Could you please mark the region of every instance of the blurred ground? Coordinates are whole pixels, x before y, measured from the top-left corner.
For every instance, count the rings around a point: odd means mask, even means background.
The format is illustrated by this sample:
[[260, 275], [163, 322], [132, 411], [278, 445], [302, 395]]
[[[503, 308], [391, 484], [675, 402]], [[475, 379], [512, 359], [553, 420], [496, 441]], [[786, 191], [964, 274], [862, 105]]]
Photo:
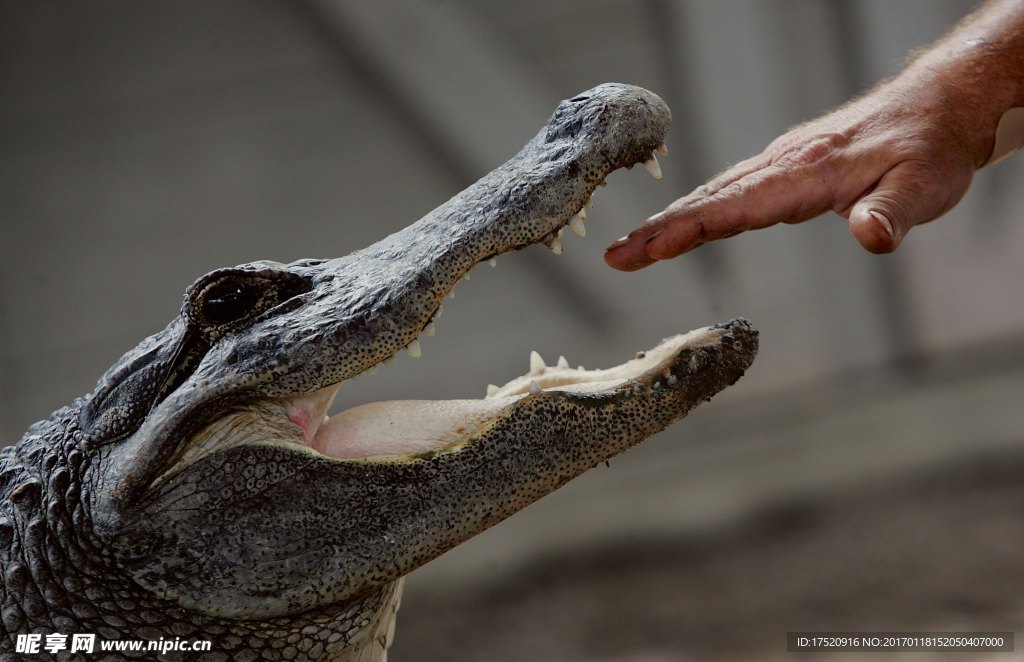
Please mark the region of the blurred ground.
[[[847, 491], [822, 501], [794, 501], [761, 511], [734, 525], [699, 534], [674, 534], [623, 541], [532, 561], [513, 573], [458, 590], [420, 590], [410, 581], [392, 660], [594, 661], [641, 662], [786, 658], [786, 631], [975, 631], [1022, 630], [1024, 623], [1020, 550], [1024, 543], [1020, 514], [1024, 508], [1024, 454], [994, 458]], [[869, 654], [868, 660], [889, 659], [895, 655]], [[978, 659], [961, 653], [957, 659]], [[919, 660], [937, 656], [917, 654]]]
[[[419, 590], [410, 582], [391, 659], [400, 661], [531, 660], [650, 662], [676, 660], [784, 659], [787, 631], [890, 631], [1023, 630], [1024, 620], [1020, 550], [1024, 543], [1024, 454], [973, 461], [960, 466], [851, 490], [822, 501], [794, 501], [761, 511], [734, 525], [706, 533], [633, 539], [536, 560], [512, 573], [458, 590]], [[872, 654], [867, 659], [887, 659], [895, 656]]]

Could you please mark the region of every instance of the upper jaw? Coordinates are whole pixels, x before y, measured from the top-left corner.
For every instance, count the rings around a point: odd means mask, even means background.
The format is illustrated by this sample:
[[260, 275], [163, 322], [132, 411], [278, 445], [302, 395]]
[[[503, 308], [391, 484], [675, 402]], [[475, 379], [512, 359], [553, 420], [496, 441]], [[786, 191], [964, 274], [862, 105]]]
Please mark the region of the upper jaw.
[[560, 235], [567, 224], [580, 232], [585, 206], [594, 190], [612, 170], [651, 160], [667, 132], [671, 114], [662, 100], [648, 91], [627, 85], [605, 84], [583, 93], [584, 101], [565, 101], [545, 127], [518, 155], [411, 226], [351, 255], [330, 260], [304, 261], [290, 265], [258, 264], [262, 268], [279, 268], [308, 279], [314, 286], [298, 298], [300, 304], [280, 315], [270, 315], [248, 329], [217, 341], [191, 378], [154, 409], [126, 447], [132, 449], [118, 462], [128, 484], [119, 486], [119, 494], [133, 493], [167, 470], [181, 449], [173, 447], [213, 421], [223, 407], [264, 398], [287, 398], [332, 386], [372, 368], [405, 348], [415, 354], [443, 300], [472, 267], [499, 254], [541, 242], [561, 253]]
[[[307, 321], [284, 325], [285, 330], [306, 327], [280, 343], [297, 359], [276, 367], [275, 383], [305, 383], [305, 392], [281, 393], [268, 383], [260, 392], [283, 400], [286, 417], [295, 425], [292, 436], [300, 443], [334, 457], [374, 457], [423, 452], [452, 439], [445, 431], [429, 434], [418, 443], [371, 449], [360, 443], [361, 435], [350, 432], [360, 427], [367, 433], [364, 414], [386, 415], [388, 407], [377, 403], [329, 420], [324, 417], [340, 384], [376, 366], [403, 349], [418, 358], [424, 335], [432, 335], [433, 319], [440, 314], [441, 302], [473, 267], [499, 254], [541, 242], [560, 255], [562, 230], [569, 225], [575, 234], [585, 235], [586, 209], [593, 191], [612, 170], [641, 163], [657, 178], [661, 178], [654, 152], [661, 152], [671, 116], [663, 101], [648, 91], [625, 85], [605, 84], [561, 104], [544, 129], [518, 155], [416, 223], [356, 253], [309, 267], [324, 294], [312, 298], [323, 314], [300, 311]], [[465, 418], [468, 430], [495, 415], [499, 408], [493, 398], [488, 402], [464, 401], [458, 406], [400, 405]], [[574, 135], [567, 127], [584, 126], [583, 135]], [[575, 383], [594, 377], [576, 373]], [[252, 353], [237, 349], [231, 354], [244, 356]]]

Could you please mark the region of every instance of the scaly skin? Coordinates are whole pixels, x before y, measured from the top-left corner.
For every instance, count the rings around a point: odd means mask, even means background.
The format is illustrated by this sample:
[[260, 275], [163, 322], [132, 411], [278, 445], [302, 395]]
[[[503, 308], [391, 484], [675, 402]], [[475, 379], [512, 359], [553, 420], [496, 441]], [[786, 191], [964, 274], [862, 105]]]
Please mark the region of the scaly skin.
[[329, 457], [310, 447], [317, 428], [294, 420], [290, 403], [362, 373], [412, 343], [437, 312], [442, 299], [472, 266], [493, 256], [539, 242], [550, 243], [612, 170], [648, 160], [663, 140], [670, 114], [661, 99], [640, 88], [608, 84], [561, 103], [544, 129], [513, 159], [403, 231], [346, 257], [289, 264], [262, 262], [212, 272], [187, 289], [181, 316], [126, 355], [102, 377], [93, 393], [32, 427], [17, 445], [0, 453], [0, 536], [3, 567], [1, 660], [11, 659], [17, 633], [97, 633], [100, 639], [212, 640], [214, 649], [201, 659], [385, 660], [405, 574], [668, 425], [741, 376], [756, 352], [757, 332], [744, 320], [710, 328], [651, 350], [658, 359], [631, 362], [636, 373], [589, 390], [575, 386], [509, 394], [496, 413], [452, 443], [415, 454], [349, 458]]

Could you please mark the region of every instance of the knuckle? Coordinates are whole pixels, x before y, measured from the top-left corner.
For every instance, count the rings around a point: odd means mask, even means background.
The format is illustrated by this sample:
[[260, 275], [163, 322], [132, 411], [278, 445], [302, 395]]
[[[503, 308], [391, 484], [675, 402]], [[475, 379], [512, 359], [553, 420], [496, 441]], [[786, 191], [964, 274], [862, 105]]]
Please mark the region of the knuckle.
[[792, 166], [805, 166], [819, 164], [829, 159], [850, 145], [850, 138], [842, 132], [830, 132], [817, 134], [792, 146], [783, 152], [774, 160], [773, 164]]
[[721, 188], [718, 193], [719, 196], [729, 198], [735, 198], [742, 197], [749, 192], [749, 188], [745, 181], [741, 179], [731, 183]]
[[712, 194], [716, 189], [715, 185], [717, 181], [712, 180], [707, 183], [700, 185], [693, 191], [689, 197], [698, 198], [703, 198]]

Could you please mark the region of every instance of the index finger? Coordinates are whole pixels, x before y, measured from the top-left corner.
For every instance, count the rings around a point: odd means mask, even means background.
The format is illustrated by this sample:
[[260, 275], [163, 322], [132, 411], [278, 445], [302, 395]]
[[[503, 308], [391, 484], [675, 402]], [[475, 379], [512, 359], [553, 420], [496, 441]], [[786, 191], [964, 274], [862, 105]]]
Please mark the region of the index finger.
[[[664, 231], [664, 225], [659, 222], [661, 213], [648, 219], [647, 223], [635, 229], [628, 235], [616, 241], [606, 250], [605, 259], [609, 266], [623, 271], [633, 271], [647, 266], [656, 260], [645, 252], [644, 247], [649, 240]], [[727, 169], [690, 193], [674, 202], [670, 207], [690, 203], [714, 194], [726, 186], [745, 176], [766, 166], [769, 162], [769, 158], [762, 153], [739, 163]]]
[[699, 197], [687, 196], [676, 201], [623, 241], [612, 246], [606, 254], [606, 261], [613, 267], [634, 270], [658, 260], [673, 258], [703, 243], [732, 236], [747, 230], [766, 228], [781, 222], [805, 220], [830, 209], [834, 197], [830, 186], [816, 171], [787, 162], [776, 162], [746, 174], [708, 195]]

